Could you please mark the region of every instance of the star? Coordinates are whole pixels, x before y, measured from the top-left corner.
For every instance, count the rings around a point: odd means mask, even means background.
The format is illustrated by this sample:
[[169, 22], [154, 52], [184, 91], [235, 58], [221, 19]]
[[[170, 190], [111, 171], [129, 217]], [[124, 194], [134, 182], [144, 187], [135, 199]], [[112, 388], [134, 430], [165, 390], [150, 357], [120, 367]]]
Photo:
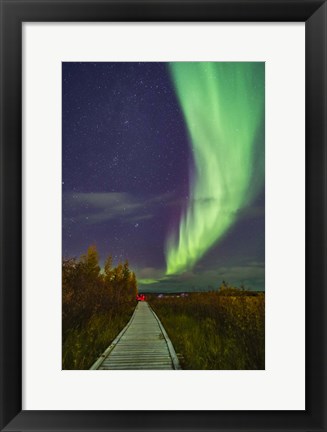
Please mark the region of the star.
[[[166, 269], [166, 255], [169, 242], [169, 233], [175, 233], [178, 240], [181, 217], [195, 201], [191, 189], [195, 184], [198, 167], [195, 162], [196, 154], [183, 108], [171, 72], [171, 64], [161, 62], [101, 62], [83, 63], [64, 62], [62, 68], [62, 212], [63, 227], [62, 244], [67, 256], [81, 256], [92, 243], [96, 244], [100, 257], [100, 266], [109, 254], [118, 261], [123, 250], [129, 261], [131, 269]], [[244, 217], [240, 226], [230, 231], [220, 249], [215, 246], [201, 260], [203, 273], [211, 264], [213, 269], [225, 268], [234, 260], [234, 268], [238, 268], [235, 256], [251, 258], [253, 262], [262, 262], [264, 254], [264, 215]], [[239, 166], [234, 170], [229, 168], [228, 153], [216, 167], [226, 170], [226, 178], [222, 177], [222, 182], [237, 177], [243, 168]], [[194, 126], [201, 131], [201, 122], [212, 118], [210, 104], [196, 111]], [[197, 230], [192, 235], [184, 235], [186, 243], [195, 244], [195, 237], [205, 226], [206, 213], [203, 213]], [[255, 113], [255, 102], [260, 89], [256, 80], [257, 88], [251, 100], [251, 108], [245, 114], [245, 118]], [[213, 135], [210, 128], [215, 129], [217, 122], [210, 121], [203, 135], [203, 140]], [[210, 172], [210, 163], [206, 163], [201, 171], [202, 179]], [[264, 189], [258, 202], [252, 205], [264, 209]], [[232, 133], [242, 136], [231, 128], [241, 128], [241, 123], [235, 122], [230, 126]], [[216, 286], [216, 281], [209, 280], [204, 284]], [[209, 85], [213, 86], [217, 77], [213, 75]], [[190, 92], [191, 104], [195, 106], [196, 101]], [[208, 182], [218, 188], [220, 182]], [[204, 201], [203, 207], [207, 208], [209, 202]], [[208, 161], [214, 160], [214, 151]], [[189, 217], [186, 222], [190, 224], [193, 217]], [[197, 285], [192, 280], [190, 287]], [[200, 86], [205, 93], [206, 86]], [[190, 95], [185, 92], [186, 101]], [[212, 98], [213, 90], [207, 97]], [[203, 115], [208, 110], [209, 115]]]

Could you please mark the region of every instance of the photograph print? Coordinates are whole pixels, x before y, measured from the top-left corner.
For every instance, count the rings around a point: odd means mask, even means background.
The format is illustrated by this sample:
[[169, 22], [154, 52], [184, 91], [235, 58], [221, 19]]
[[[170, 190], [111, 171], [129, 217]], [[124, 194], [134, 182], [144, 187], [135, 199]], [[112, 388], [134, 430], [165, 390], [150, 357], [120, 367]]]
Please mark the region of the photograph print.
[[62, 62], [62, 369], [70, 370], [143, 370], [202, 370], [265, 370], [265, 62]]

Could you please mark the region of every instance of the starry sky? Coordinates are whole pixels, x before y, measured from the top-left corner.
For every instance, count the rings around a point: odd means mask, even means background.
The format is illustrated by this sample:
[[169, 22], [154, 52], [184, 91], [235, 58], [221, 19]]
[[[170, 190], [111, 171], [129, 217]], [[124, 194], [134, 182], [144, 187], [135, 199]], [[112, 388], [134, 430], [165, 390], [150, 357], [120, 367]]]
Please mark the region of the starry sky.
[[64, 257], [80, 257], [92, 243], [98, 247], [102, 265], [106, 256], [112, 255], [115, 264], [126, 259], [136, 273], [140, 292], [194, 291], [218, 288], [223, 280], [255, 290], [264, 290], [265, 213], [264, 176], [264, 65], [260, 63], [78, 63], [63, 62], [62, 67], [62, 240]]

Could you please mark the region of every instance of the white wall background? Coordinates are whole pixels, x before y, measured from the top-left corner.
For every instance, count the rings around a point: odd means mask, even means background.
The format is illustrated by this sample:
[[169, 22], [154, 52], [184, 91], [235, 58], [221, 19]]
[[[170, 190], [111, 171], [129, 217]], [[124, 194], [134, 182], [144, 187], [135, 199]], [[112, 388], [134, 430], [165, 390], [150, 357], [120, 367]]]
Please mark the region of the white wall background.
[[[82, 410], [86, 409], [117, 410], [133, 409], [206, 410], [301, 410], [305, 408], [304, 367], [304, 158], [304, 43], [305, 31], [303, 23], [160, 23], [102, 23], [98, 24], [26, 23], [23, 28], [23, 89], [24, 111], [23, 168], [24, 219], [23, 356], [23, 410]], [[61, 61], [198, 61], [266, 61], [266, 336], [266, 371], [61, 371]]]

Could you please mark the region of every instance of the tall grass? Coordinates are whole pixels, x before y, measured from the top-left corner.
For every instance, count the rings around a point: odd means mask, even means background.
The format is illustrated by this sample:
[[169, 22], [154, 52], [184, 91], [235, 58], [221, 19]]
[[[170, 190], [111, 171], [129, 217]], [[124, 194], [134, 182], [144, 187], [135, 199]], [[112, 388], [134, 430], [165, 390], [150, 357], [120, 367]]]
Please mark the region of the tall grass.
[[95, 246], [90, 246], [86, 254], [79, 259], [73, 258], [63, 260], [62, 271], [62, 369], [88, 369], [124, 327], [131, 316], [136, 304], [137, 285], [135, 275], [129, 268], [127, 260], [124, 264], [120, 263], [115, 267], [112, 266], [112, 259], [110, 255], [105, 262], [104, 271], [100, 272], [99, 257]]
[[81, 369], [89, 369], [94, 362], [103, 352], [125, 326], [129, 320], [135, 308], [135, 303], [134, 302], [118, 307], [115, 314], [113, 311], [107, 313], [103, 312], [99, 314], [94, 314], [86, 321], [82, 325], [78, 325], [67, 330], [63, 342], [62, 351], [62, 368], [70, 370]]
[[158, 298], [152, 297], [150, 303], [162, 322], [180, 358], [182, 369], [221, 369], [225, 370], [238, 369], [265, 369], [265, 297], [263, 293], [253, 294], [233, 289], [226, 289], [218, 292], [191, 294], [187, 297], [172, 297]]

